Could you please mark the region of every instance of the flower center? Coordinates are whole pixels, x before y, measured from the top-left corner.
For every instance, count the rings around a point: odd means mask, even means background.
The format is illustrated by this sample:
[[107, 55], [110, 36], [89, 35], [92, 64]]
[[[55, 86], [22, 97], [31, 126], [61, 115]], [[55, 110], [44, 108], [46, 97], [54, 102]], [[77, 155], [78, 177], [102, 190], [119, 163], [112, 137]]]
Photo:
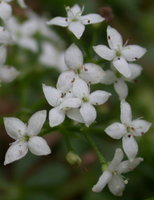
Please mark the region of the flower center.
[[121, 56], [121, 52], [120, 51], [116, 51], [116, 56], [119, 57]]
[[83, 102], [88, 102], [90, 100], [86, 97], [84, 97], [82, 98]]

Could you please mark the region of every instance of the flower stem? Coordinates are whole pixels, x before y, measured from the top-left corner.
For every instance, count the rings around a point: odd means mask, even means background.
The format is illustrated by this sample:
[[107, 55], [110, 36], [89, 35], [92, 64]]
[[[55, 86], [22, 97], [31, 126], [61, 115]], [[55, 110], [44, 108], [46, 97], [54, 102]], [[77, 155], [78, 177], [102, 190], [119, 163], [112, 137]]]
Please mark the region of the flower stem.
[[88, 141], [94, 150], [98, 158], [101, 165], [103, 165], [107, 163], [105, 159], [96, 145], [90, 136], [88, 132], [85, 132], [85, 136]]

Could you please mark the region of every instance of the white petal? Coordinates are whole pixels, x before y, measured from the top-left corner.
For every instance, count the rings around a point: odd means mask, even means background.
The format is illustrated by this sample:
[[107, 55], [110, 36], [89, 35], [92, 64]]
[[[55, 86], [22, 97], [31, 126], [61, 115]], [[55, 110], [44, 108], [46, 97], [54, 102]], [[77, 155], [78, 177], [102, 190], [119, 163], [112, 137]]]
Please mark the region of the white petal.
[[0, 65], [3, 65], [5, 63], [7, 54], [7, 51], [5, 46], [0, 46]]
[[48, 25], [56, 25], [64, 27], [67, 27], [68, 26], [68, 22], [67, 18], [61, 17], [56, 17], [47, 22]]
[[79, 5], [77, 4], [74, 5], [74, 6], [70, 8], [71, 7], [66, 7], [67, 15], [67, 16], [71, 18], [77, 15], [80, 15], [82, 11]]
[[127, 78], [130, 78], [131, 76], [131, 69], [130, 71], [129, 66], [125, 59], [121, 57], [117, 57], [119, 58], [115, 58], [113, 61], [113, 65], [121, 74]]
[[24, 1], [25, 0], [17, 0], [20, 7], [22, 8], [26, 8], [27, 7]]
[[71, 22], [68, 27], [69, 30], [79, 39], [80, 39], [85, 29], [85, 26], [79, 21], [75, 22]]
[[137, 136], [141, 136], [145, 134], [149, 129], [151, 127], [152, 123], [149, 122], [144, 120], [137, 119], [132, 121], [132, 126], [134, 131], [134, 135]]
[[8, 117], [9, 118], [4, 118], [4, 124], [7, 134], [11, 137], [16, 140], [16, 139], [20, 138], [25, 135], [27, 128], [25, 124], [20, 120], [18, 118]]
[[18, 42], [17, 40], [18, 45], [22, 47], [23, 48], [25, 48], [34, 52], [37, 52], [38, 50], [38, 45], [35, 39], [28, 37], [23, 37], [19, 39], [18, 38]]
[[67, 50], [66, 49], [65, 56], [65, 60], [66, 64], [68, 67], [69, 68], [74, 70], [75, 69], [79, 69], [83, 64], [83, 55], [80, 49], [74, 44], [72, 44], [72, 46], [71, 44]]
[[9, 83], [16, 79], [19, 74], [20, 74], [19, 71], [17, 71], [14, 67], [8, 66], [3, 66], [5, 67], [0, 67], [0, 80], [5, 83]]
[[60, 103], [61, 96], [61, 92], [55, 88], [54, 88], [50, 86], [46, 86], [44, 83], [43, 86], [43, 92], [45, 96], [46, 99], [50, 105], [54, 107], [59, 105]]
[[119, 175], [114, 175], [108, 185], [110, 191], [116, 196], [122, 196], [123, 192], [125, 188], [125, 184], [122, 178], [123, 177], [117, 176]]
[[54, 127], [60, 125], [65, 119], [65, 113], [61, 110], [58, 108], [54, 108], [50, 110], [49, 115], [49, 123], [50, 127]]
[[106, 185], [107, 184], [108, 184], [112, 177], [112, 173], [108, 171], [104, 171], [103, 173], [99, 178], [98, 183], [97, 181], [96, 185], [93, 186], [92, 191], [95, 192], [101, 192], [104, 188]]
[[137, 45], [130, 45], [126, 46], [122, 51], [122, 54], [125, 58], [127, 61], [135, 61], [142, 57], [147, 51], [146, 49], [141, 47]]
[[119, 139], [123, 136], [124, 136], [125, 133], [126, 135], [126, 129], [124, 125], [120, 123], [114, 123], [109, 126], [104, 130], [107, 134], [108, 135], [114, 139]]
[[0, 26], [0, 44], [8, 44], [12, 42], [11, 35], [4, 27]]
[[120, 119], [121, 117], [121, 122], [128, 125], [131, 123], [132, 119], [132, 113], [130, 105], [126, 102], [127, 101], [122, 100], [120, 105], [121, 109], [121, 114]]
[[113, 71], [109, 70], [107, 70], [106, 69], [105, 74], [101, 82], [101, 83], [109, 85], [107, 84], [111, 84], [115, 82], [117, 78], [116, 77]]
[[122, 47], [123, 43], [122, 37], [121, 36], [119, 32], [115, 29], [110, 26], [108, 26], [107, 29], [107, 35], [108, 43], [111, 49], [116, 49], [116, 50]]
[[141, 66], [137, 64], [129, 63], [128, 66], [129, 64], [129, 68], [131, 71], [131, 77], [128, 79], [132, 80], [136, 79], [141, 73], [143, 69], [142, 68]]
[[27, 146], [27, 142], [21, 141], [23, 142], [16, 142], [11, 145], [7, 151], [5, 157], [4, 165], [6, 165], [22, 158], [27, 154], [28, 150]]
[[30, 118], [28, 122], [28, 133], [26, 133], [30, 136], [38, 135], [38, 132], [39, 134], [41, 130], [46, 119], [47, 115], [47, 114], [46, 110], [43, 110], [39, 111], [33, 114]]
[[84, 121], [82, 117], [79, 109], [75, 108], [73, 109], [69, 109], [71, 110], [67, 111], [66, 115], [67, 113], [67, 117], [75, 121], [80, 123], [84, 123]]
[[0, 18], [1, 18], [5, 21], [10, 19], [8, 18], [10, 18], [12, 13], [12, 9], [10, 5], [4, 2], [0, 3]]
[[81, 71], [79, 76], [88, 83], [93, 84], [95, 84], [100, 83], [103, 78], [104, 78], [105, 74], [101, 67], [98, 65], [90, 63], [87, 63], [86, 65], [85, 63]]
[[94, 105], [101, 105], [105, 103], [111, 95], [112, 94], [105, 91], [98, 90], [96, 91], [91, 93], [90, 96], [90, 103]]
[[82, 102], [81, 103], [81, 99], [77, 98], [66, 98], [61, 104], [59, 107], [60, 109], [71, 108], [76, 108], [80, 107]]
[[122, 139], [122, 143], [124, 151], [126, 154], [129, 160], [132, 161], [134, 160], [138, 152], [138, 145], [136, 141], [132, 135], [127, 135], [129, 136], [124, 136]]
[[116, 149], [113, 160], [111, 162], [109, 166], [109, 170], [114, 171], [115, 171], [121, 162], [124, 156], [123, 151], [119, 148], [117, 149]]
[[109, 61], [113, 60], [113, 59], [115, 56], [115, 51], [111, 49], [110, 50], [107, 46], [103, 45], [96, 45], [98, 46], [94, 46], [93, 48], [96, 53], [102, 58]]
[[32, 153], [39, 156], [42, 155], [47, 155], [51, 153], [51, 151], [46, 141], [46, 140], [41, 137], [37, 136], [34, 136], [30, 138], [28, 142], [28, 147], [31, 152]]
[[90, 96], [89, 95], [89, 88], [86, 82], [81, 79], [76, 79], [73, 85], [72, 91], [75, 96], [81, 98]]
[[95, 108], [89, 103], [85, 103], [81, 106], [80, 111], [80, 112], [85, 123], [88, 128], [94, 121], [95, 121], [97, 113], [96, 112]]
[[74, 81], [75, 81], [76, 76], [74, 72], [72, 71], [66, 71], [62, 73], [61, 73], [59, 77], [58, 76], [57, 85], [57, 89], [58, 89], [65, 93], [66, 92], [71, 89], [72, 86]]
[[105, 19], [99, 15], [97, 14], [86, 14], [88, 15], [81, 16], [80, 19], [81, 20], [83, 24], [87, 25], [88, 24], [93, 24], [103, 22]]
[[120, 99], [121, 100], [126, 99], [126, 98], [128, 94], [128, 87], [124, 80], [122, 79], [118, 79], [114, 84], [115, 91], [116, 91]]
[[141, 157], [137, 158], [135, 158], [131, 163], [129, 160], [121, 162], [119, 166], [118, 167], [117, 172], [121, 174], [123, 173], [127, 173], [135, 169], [143, 160], [143, 158], [139, 158]]

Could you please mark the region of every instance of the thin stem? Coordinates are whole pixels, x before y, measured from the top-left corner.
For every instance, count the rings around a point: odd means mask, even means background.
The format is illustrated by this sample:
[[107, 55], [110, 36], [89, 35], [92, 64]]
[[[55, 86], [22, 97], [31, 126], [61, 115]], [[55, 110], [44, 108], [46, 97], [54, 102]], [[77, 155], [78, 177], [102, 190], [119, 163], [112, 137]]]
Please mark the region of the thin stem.
[[102, 166], [103, 165], [107, 163], [105, 159], [101, 153], [96, 145], [90, 136], [89, 133], [85, 132], [85, 136], [88, 141], [94, 150]]

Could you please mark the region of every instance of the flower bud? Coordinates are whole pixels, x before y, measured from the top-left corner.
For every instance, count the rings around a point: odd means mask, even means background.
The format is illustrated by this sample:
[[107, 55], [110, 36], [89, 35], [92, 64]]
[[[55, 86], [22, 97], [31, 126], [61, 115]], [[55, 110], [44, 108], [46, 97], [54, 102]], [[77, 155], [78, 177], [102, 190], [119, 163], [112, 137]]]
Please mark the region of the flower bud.
[[81, 159], [79, 156], [80, 155], [78, 155], [72, 151], [71, 151], [69, 152], [68, 152], [66, 156], [66, 160], [67, 160], [69, 164], [73, 165], [76, 164], [80, 165], [82, 160]]

